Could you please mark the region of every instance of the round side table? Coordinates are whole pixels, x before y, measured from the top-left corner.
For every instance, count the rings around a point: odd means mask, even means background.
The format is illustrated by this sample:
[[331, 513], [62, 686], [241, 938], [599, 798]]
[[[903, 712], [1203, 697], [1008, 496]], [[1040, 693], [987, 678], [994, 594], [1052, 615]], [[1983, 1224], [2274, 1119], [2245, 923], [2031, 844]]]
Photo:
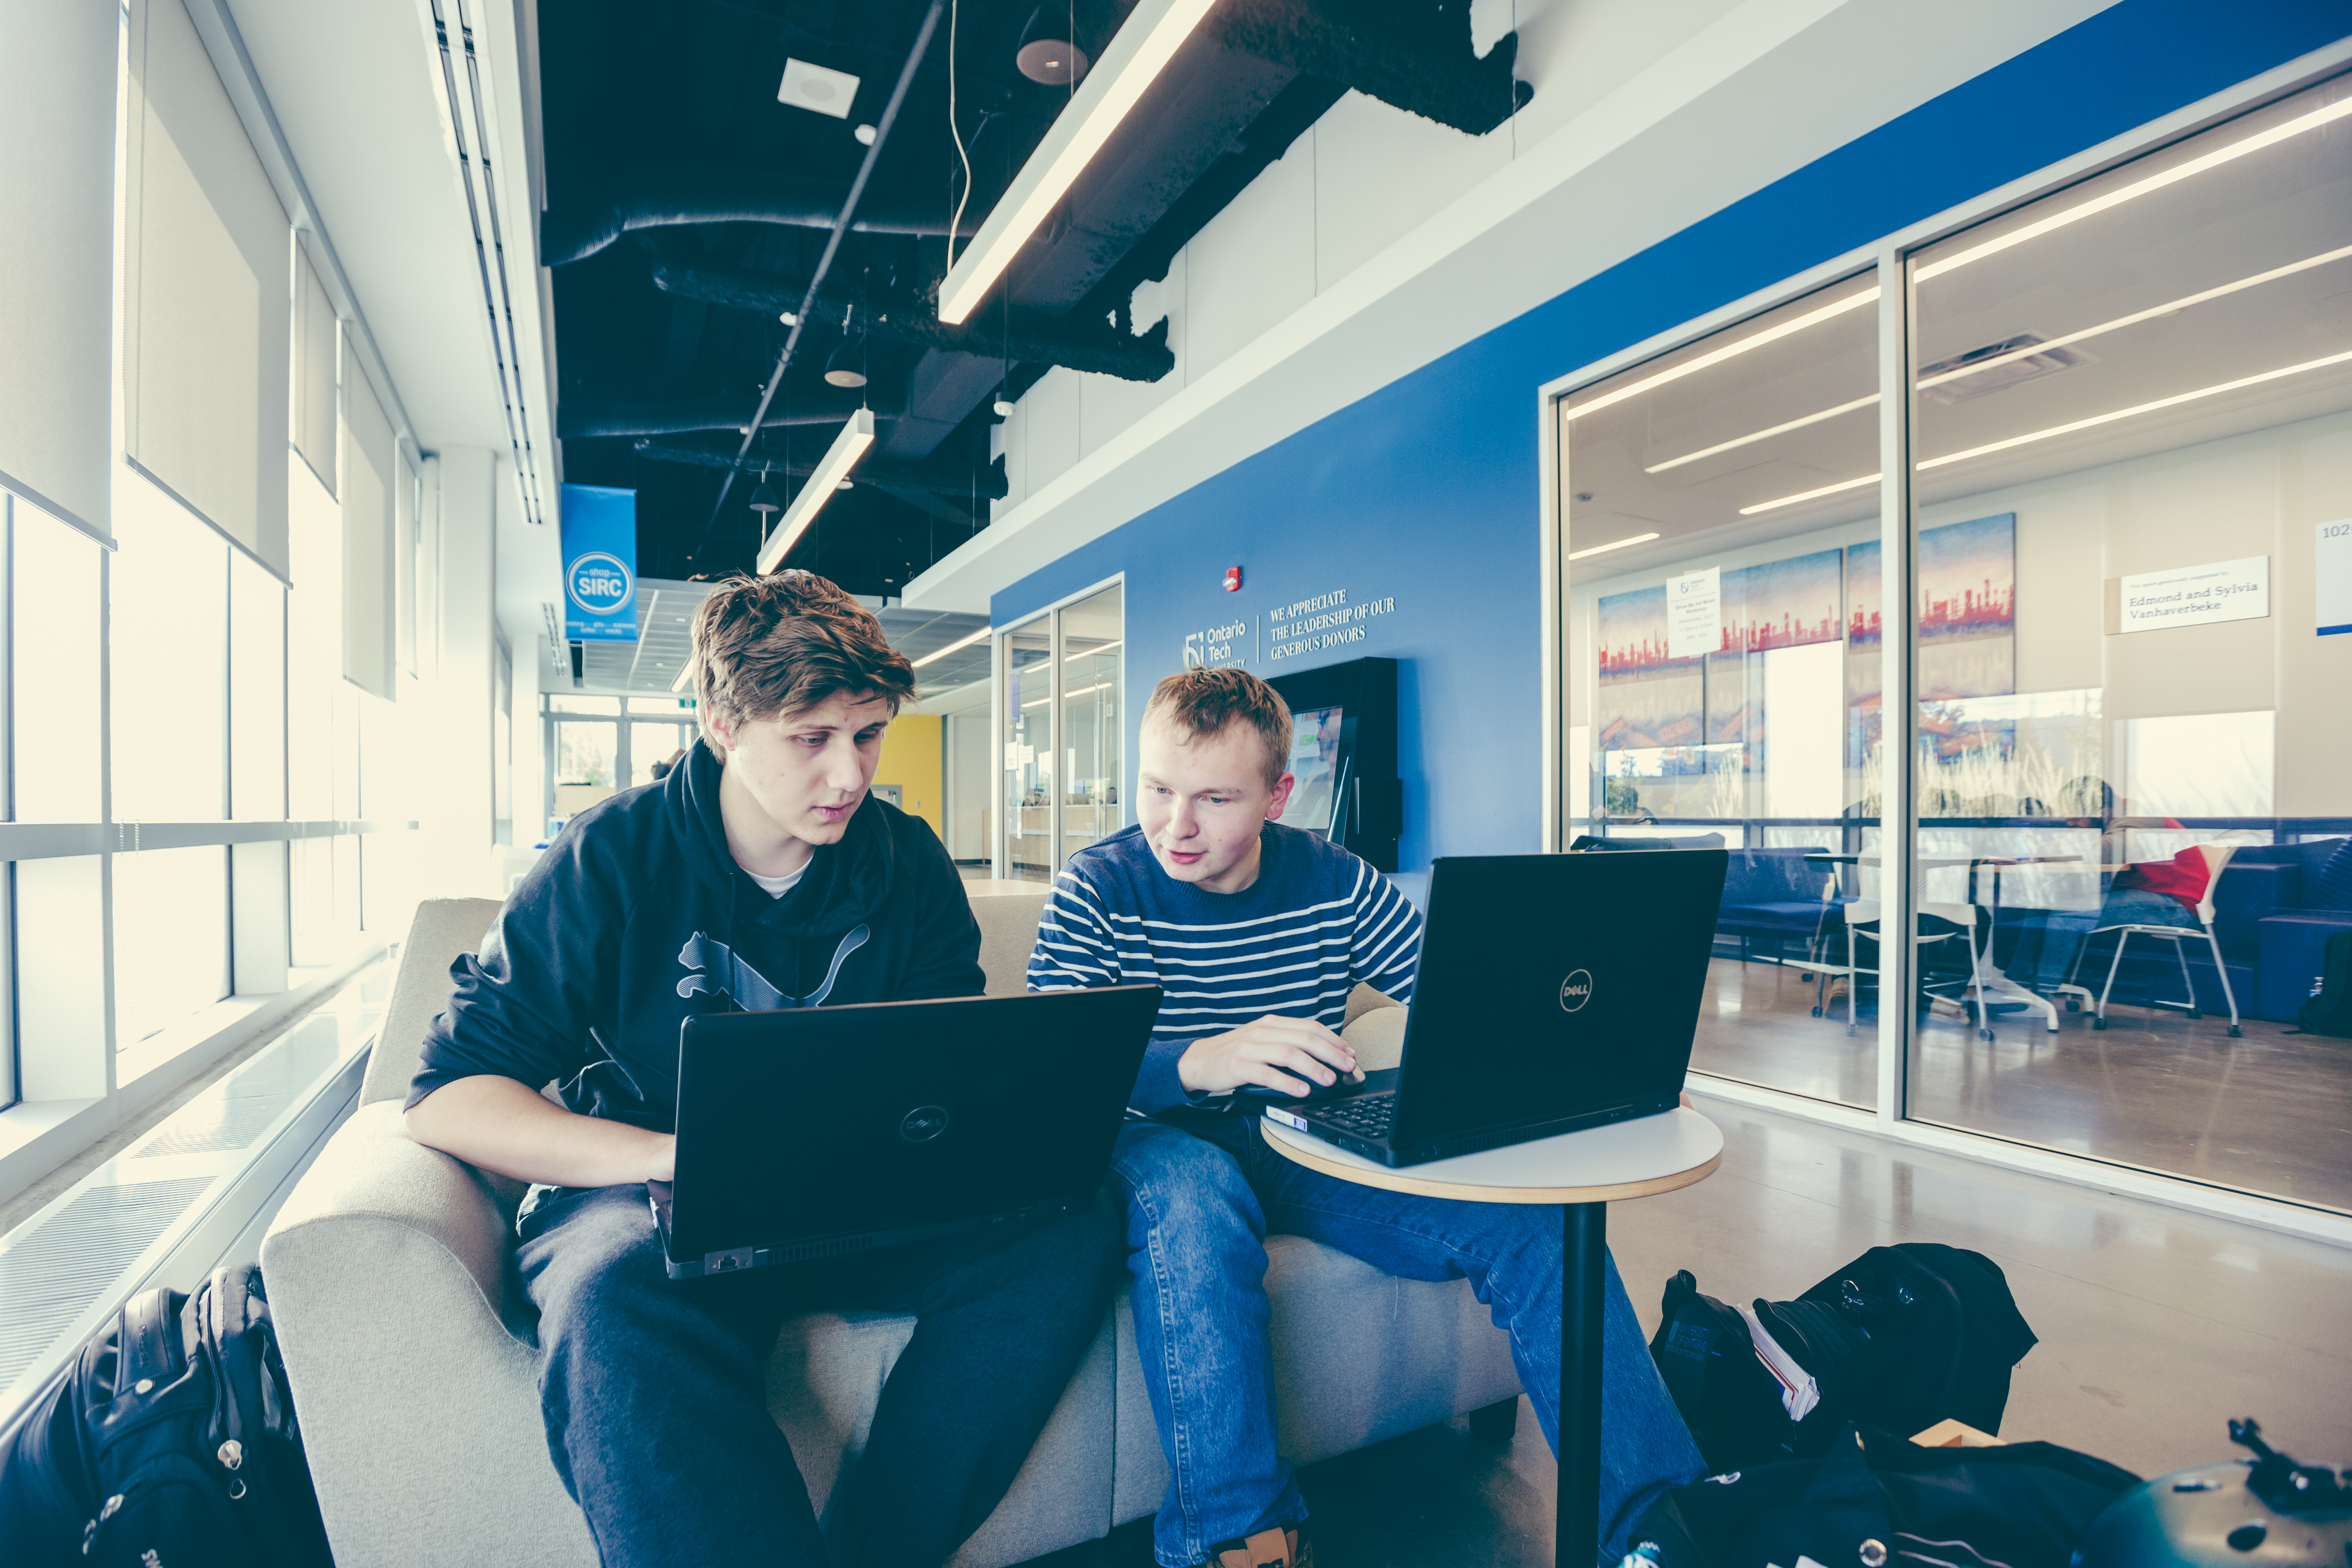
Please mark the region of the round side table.
[[1559, 1568], [1588, 1568], [1597, 1552], [1606, 1204], [1651, 1195], [1690, 1185], [1713, 1173], [1722, 1162], [1723, 1139], [1719, 1128], [1694, 1110], [1679, 1109], [1664, 1114], [1406, 1167], [1385, 1166], [1269, 1120], [1261, 1121], [1262, 1135], [1274, 1150], [1296, 1163], [1340, 1180], [1409, 1194], [1466, 1201], [1560, 1205], [1563, 1210], [1561, 1359], [1555, 1557]]

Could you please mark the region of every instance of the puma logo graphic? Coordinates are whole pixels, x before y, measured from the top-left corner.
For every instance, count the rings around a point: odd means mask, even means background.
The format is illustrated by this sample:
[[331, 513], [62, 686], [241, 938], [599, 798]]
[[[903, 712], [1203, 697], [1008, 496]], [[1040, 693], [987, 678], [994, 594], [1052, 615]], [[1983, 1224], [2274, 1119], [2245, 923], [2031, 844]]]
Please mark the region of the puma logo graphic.
[[720, 994], [732, 997], [740, 1007], [751, 1011], [772, 1011], [788, 1004], [780, 988], [739, 958], [728, 945], [698, 931], [686, 941], [677, 961], [691, 972], [676, 984], [680, 998], [689, 998], [698, 993]]
[[844, 935], [817, 989], [804, 997], [790, 997], [723, 943], [697, 930], [682, 946], [677, 961], [690, 972], [677, 984], [677, 994], [688, 999], [698, 993], [725, 995], [745, 1011], [766, 1011], [822, 1005], [833, 989], [844, 962], [870, 939], [870, 927], [861, 923]]

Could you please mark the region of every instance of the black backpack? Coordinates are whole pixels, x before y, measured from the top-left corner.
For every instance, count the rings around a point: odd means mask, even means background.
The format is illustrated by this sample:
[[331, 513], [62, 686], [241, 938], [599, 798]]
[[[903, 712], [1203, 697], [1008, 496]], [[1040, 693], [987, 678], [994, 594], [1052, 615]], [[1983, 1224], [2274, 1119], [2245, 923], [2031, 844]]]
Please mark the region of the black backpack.
[[257, 1268], [218, 1269], [191, 1298], [161, 1289], [140, 1293], [0, 1433], [0, 1519], [6, 1520], [11, 1565], [45, 1568], [51, 1564], [170, 1565], [173, 1568], [331, 1568], [330, 1554]]
[[1837, 1429], [1822, 1458], [1754, 1466], [1668, 1490], [1637, 1522], [1633, 1537], [1662, 1568], [1755, 1568], [1807, 1562], [1866, 1568], [2067, 1568], [2072, 1552], [2114, 1500], [2140, 1484], [2140, 1478], [2087, 1455], [2040, 1441], [1997, 1447], [1932, 1448], [1849, 1424]]
[[1932, 1242], [1874, 1248], [1788, 1302], [1754, 1301], [1751, 1308], [1769, 1334], [1818, 1384], [1821, 1401], [1800, 1423], [1788, 1415], [1780, 1382], [1759, 1358], [1745, 1320], [1738, 1310], [1699, 1292], [1689, 1270], [1679, 1272], [1665, 1287], [1661, 1327], [1651, 1346], [1654, 1360], [1710, 1468], [1717, 1471], [1822, 1455], [1849, 1421], [1899, 1434], [1916, 1433], [1948, 1417], [1995, 1434], [2005, 1408], [2011, 1368], [2036, 1342], [1996, 1265], [1980, 1254]]
[[2300, 1011], [2298, 1022], [2303, 1033], [2352, 1038], [2352, 930], [2336, 931], [2327, 938], [2324, 951], [2323, 969], [2312, 997]]

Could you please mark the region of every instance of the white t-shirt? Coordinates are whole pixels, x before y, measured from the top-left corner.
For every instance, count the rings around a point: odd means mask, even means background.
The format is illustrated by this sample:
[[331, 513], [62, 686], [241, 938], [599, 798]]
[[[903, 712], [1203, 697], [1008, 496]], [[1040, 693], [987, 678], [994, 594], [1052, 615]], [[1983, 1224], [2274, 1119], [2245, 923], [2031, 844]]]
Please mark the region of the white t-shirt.
[[780, 898], [790, 892], [803, 877], [808, 868], [808, 863], [804, 862], [801, 868], [782, 877], [766, 877], [746, 871], [746, 875], [772, 898]]

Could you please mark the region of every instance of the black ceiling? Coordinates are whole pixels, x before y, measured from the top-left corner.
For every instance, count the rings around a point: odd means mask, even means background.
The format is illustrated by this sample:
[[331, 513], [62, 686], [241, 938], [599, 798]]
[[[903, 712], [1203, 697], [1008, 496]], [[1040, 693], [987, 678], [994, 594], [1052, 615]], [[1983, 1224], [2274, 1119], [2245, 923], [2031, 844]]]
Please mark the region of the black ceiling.
[[[949, 20], [942, 17], [912, 82], [750, 456], [780, 492], [796, 485], [861, 399], [876, 411], [880, 438], [850, 492], [836, 496], [790, 558], [863, 594], [887, 595], [982, 527], [1003, 477], [987, 458], [995, 396], [1018, 394], [1053, 364], [1154, 381], [1171, 364], [1161, 325], [1126, 320], [1126, 298], [1350, 86], [1476, 134], [1502, 122], [1529, 94], [1510, 78], [1514, 39], [1473, 58], [1465, 0], [1221, 0], [966, 330], [942, 328], [933, 304], [963, 168], [949, 130]], [[878, 122], [931, 0], [681, 0], [661, 6], [570, 0], [539, 9], [548, 195], [540, 250], [553, 270], [564, 478], [637, 490], [640, 574], [677, 579], [750, 568], [760, 537], [747, 478], [720, 489], [789, 332], [778, 314], [799, 305], [866, 152], [856, 128]], [[962, 230], [976, 228], [1074, 90], [1030, 82], [1013, 63], [1037, 0], [954, 0], [957, 118], [972, 171]], [[851, 112], [839, 119], [778, 100], [788, 58], [858, 77]], [[1050, 11], [1097, 59], [1133, 0], [1063, 0]], [[827, 385], [823, 373], [845, 343], [869, 379], [859, 391]]]

